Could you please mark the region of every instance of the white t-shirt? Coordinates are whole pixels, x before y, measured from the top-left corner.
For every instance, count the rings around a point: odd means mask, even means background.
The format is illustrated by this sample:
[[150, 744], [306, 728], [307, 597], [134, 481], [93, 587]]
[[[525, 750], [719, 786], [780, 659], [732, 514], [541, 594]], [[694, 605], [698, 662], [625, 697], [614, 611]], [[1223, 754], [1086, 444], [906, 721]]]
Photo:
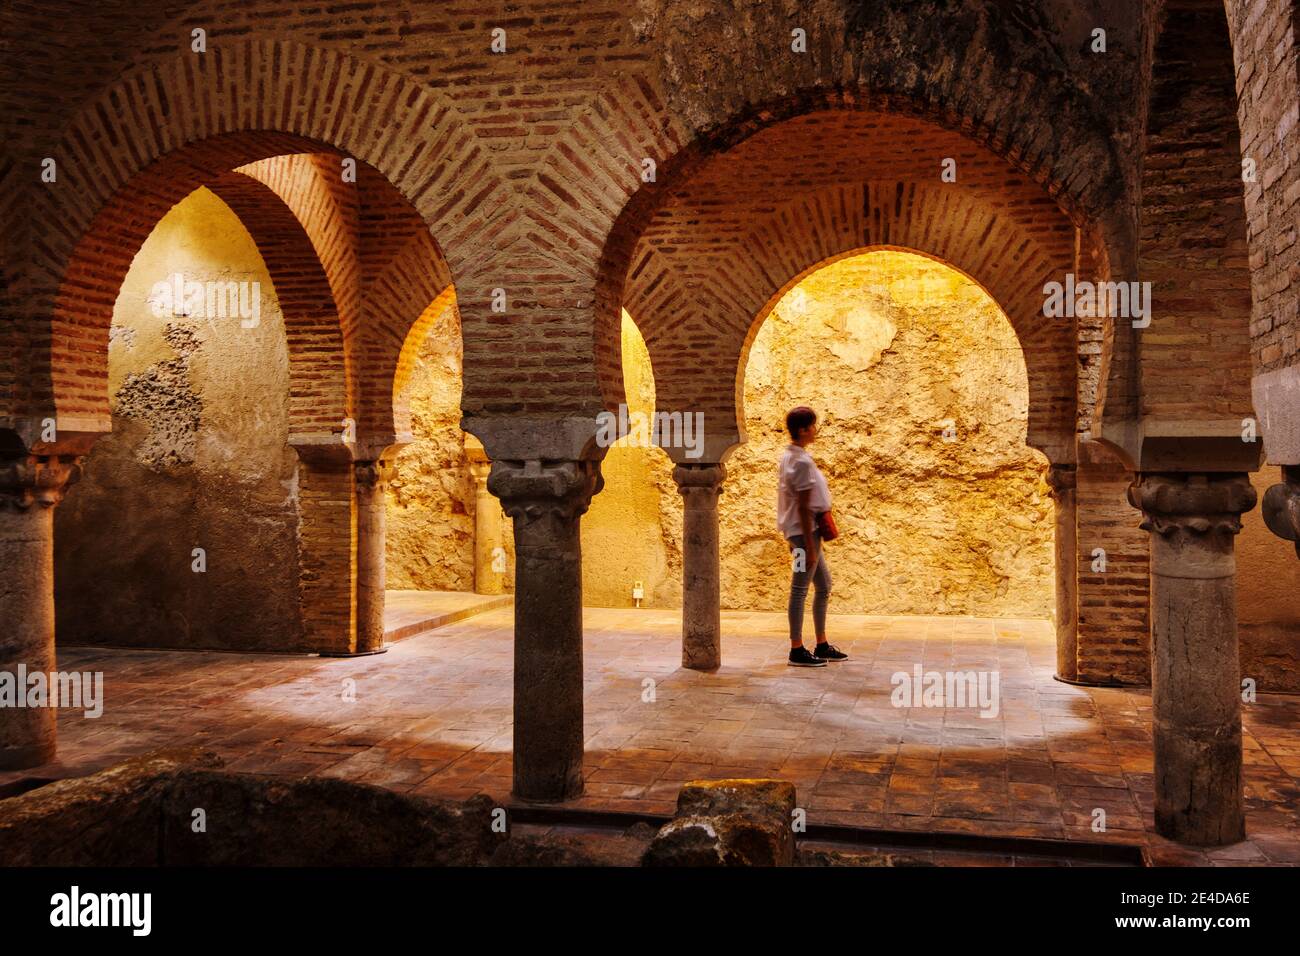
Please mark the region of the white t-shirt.
[[788, 445], [780, 461], [778, 472], [778, 492], [777, 509], [778, 525], [783, 534], [789, 538], [803, 533], [799, 517], [799, 492], [811, 489], [810, 504], [814, 515], [831, 509], [831, 500], [828, 484], [809, 453], [803, 448], [792, 443]]

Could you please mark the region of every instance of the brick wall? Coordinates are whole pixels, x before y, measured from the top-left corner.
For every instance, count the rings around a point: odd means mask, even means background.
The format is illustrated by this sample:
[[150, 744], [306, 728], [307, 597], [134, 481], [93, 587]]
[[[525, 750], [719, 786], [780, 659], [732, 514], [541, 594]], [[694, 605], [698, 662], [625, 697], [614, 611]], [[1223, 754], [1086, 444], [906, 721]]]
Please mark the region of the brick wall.
[[1128, 503], [1126, 493], [1133, 476], [1116, 456], [1097, 443], [1084, 442], [1079, 445], [1077, 484], [1078, 534], [1078, 679], [1083, 682], [1144, 684], [1150, 681], [1149, 558], [1148, 532], [1139, 529], [1140, 513]]
[[1156, 41], [1143, 163], [1139, 243], [1139, 269], [1142, 280], [1152, 282], [1151, 326], [1140, 331], [1142, 415], [1188, 423], [1221, 421], [1239, 428], [1241, 420], [1251, 415], [1249, 345], [1250, 286], [1239, 143], [1234, 99], [1232, 54], [1221, 4], [1169, 3]]
[[[22, 323], [5, 331], [22, 343], [25, 362], [0, 371], [4, 405], [35, 414], [55, 400], [67, 420], [104, 417], [101, 361], [106, 299], [117, 269], [95, 242], [130, 251], [157, 212], [140, 205], [140, 193], [184, 192], [205, 178], [279, 153], [335, 150], [371, 163], [414, 208], [437, 242], [456, 285], [467, 336], [465, 410], [472, 414], [587, 412], [618, 397], [616, 287], [646, 216], [705, 159], [767, 126], [824, 105], [912, 112], [982, 142], [1077, 215], [1103, 219], [1125, 190], [1116, 143], [1132, 71], [1135, 30], [1122, 5], [1044, 0], [1032, 5], [890, 1], [859, 8], [818, 0], [793, 13], [761, 5], [646, 3], [631, 15], [618, 3], [542, 2], [468, 9], [424, 4], [355, 4], [336, 10], [261, 1], [199, 12], [164, 6], [143, 11], [115, 2], [90, 10], [71, 2], [16, 7], [8, 15], [16, 35], [41, 36], [0, 97], [39, 108], [40, 115], [17, 126], [12, 151], [23, 171], [3, 208], [20, 254], [9, 296]], [[57, 189], [29, 182], [32, 164], [49, 154], [61, 163]], [[1110, 28], [1113, 57], [1078, 52], [1095, 24]], [[489, 30], [508, 30], [508, 53], [488, 54]], [[511, 304], [506, 315], [490, 311], [492, 289], [505, 288]], [[790, 51], [790, 30], [808, 30], [808, 54]], [[193, 28], [207, 30], [208, 52], [188, 50]], [[660, 163], [657, 184], [641, 183], [644, 158]]]
[[[984, 286], [1010, 316], [1026, 354], [1031, 390], [1030, 444], [1057, 449], [1074, 428], [1074, 329], [1070, 319], [1044, 318], [1042, 287], [1047, 280], [1063, 281], [1072, 264], [1074, 227], [1054, 202], [992, 155], [955, 134], [909, 119], [878, 114], [838, 112], [812, 115], [762, 133], [702, 169], [689, 189], [661, 211], [640, 238], [626, 293], [627, 307], [643, 330], [655, 367], [659, 400], [668, 409], [702, 409], [724, 429], [744, 413], [736, 407], [748, 345], [776, 300], [803, 277], [831, 260], [873, 246], [917, 250], [958, 268]], [[957, 183], [940, 181], [944, 158], [956, 161]], [[834, 186], [854, 166], [865, 181]], [[771, 195], [799, 197], [775, 203]]]
[[1253, 304], [1251, 335], [1255, 370], [1263, 372], [1296, 365], [1300, 348], [1297, 338], [1297, 303], [1300, 292], [1300, 243], [1296, 242], [1300, 210], [1300, 50], [1296, 39], [1300, 28], [1300, 7], [1292, 0], [1226, 0], [1235, 58], [1237, 103], [1242, 157], [1255, 162], [1255, 181], [1245, 183], [1245, 205], [1248, 216]]

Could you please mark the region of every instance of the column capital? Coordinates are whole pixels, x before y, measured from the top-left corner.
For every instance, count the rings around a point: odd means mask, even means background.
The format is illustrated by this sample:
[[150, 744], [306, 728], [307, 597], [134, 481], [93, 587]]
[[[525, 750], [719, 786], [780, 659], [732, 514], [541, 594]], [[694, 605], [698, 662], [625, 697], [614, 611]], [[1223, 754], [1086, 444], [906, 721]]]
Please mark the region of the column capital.
[[490, 476], [492, 464], [489, 460], [480, 460], [469, 459], [468, 468], [471, 476], [479, 489], [484, 489]]
[[586, 512], [593, 496], [604, 487], [599, 462], [593, 460], [527, 461], [492, 460], [487, 488], [501, 501], [505, 513], [513, 518], [535, 519], [545, 516], [573, 520]]
[[1045, 477], [1053, 500], [1060, 500], [1062, 495], [1075, 489], [1077, 485], [1077, 468], [1076, 464], [1052, 463]]
[[0, 455], [0, 510], [26, 511], [32, 508], [51, 508], [61, 502], [67, 491], [80, 477], [84, 455], [44, 455], [20, 452]]
[[1128, 489], [1128, 502], [1144, 513], [1142, 528], [1163, 536], [1179, 533], [1203, 535], [1219, 532], [1234, 535], [1241, 530], [1241, 515], [1255, 506], [1258, 497], [1247, 473], [1139, 473]]
[[394, 469], [391, 457], [383, 457], [378, 459], [368, 460], [357, 460], [352, 463], [356, 483], [366, 489], [371, 490], [385, 485], [393, 476]]
[[1282, 482], [1271, 486], [1265, 492], [1262, 503], [1262, 511], [1265, 524], [1273, 534], [1283, 539], [1294, 543], [1298, 555], [1300, 555], [1300, 466], [1291, 465], [1282, 467]]
[[717, 462], [716, 464], [676, 464], [672, 473], [679, 492], [684, 496], [702, 493], [716, 496], [722, 492], [722, 486], [726, 477], [726, 466]]

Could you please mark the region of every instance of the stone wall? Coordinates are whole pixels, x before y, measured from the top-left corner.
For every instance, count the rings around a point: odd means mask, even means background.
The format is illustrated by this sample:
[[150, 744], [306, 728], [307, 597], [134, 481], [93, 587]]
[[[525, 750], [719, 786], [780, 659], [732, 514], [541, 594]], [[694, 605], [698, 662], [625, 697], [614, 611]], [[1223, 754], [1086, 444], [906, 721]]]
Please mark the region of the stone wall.
[[[723, 607], [776, 610], [784, 607], [789, 559], [774, 520], [774, 468], [785, 441], [783, 415], [793, 404], [808, 403], [822, 413], [822, 437], [812, 450], [831, 482], [843, 536], [828, 552], [836, 580], [834, 608], [843, 612], [961, 614], [1049, 618], [1053, 612], [1052, 504], [1042, 477], [1046, 461], [1024, 443], [1027, 397], [1023, 359], [1011, 325], [983, 291], [955, 271], [913, 254], [878, 252], [841, 261], [810, 276], [783, 299], [758, 334], [750, 354], [744, 387], [748, 440], [732, 457], [720, 507]], [[681, 509], [666, 456], [656, 449], [615, 448], [606, 462], [606, 487], [583, 522], [587, 602], [629, 606], [631, 580], [645, 581], [647, 604], [679, 605]], [[644, 346], [624, 318], [624, 359], [632, 410], [645, 399]], [[943, 440], [945, 421], [952, 420], [954, 441]]]
[[1043, 479], [1046, 461], [1024, 444], [1028, 392], [1021, 349], [1006, 317], [979, 287], [946, 266], [906, 253], [878, 252], [841, 261], [809, 277], [784, 298], [756, 336], [744, 378], [748, 443], [734, 454], [722, 506], [724, 605], [783, 607], [787, 588], [788, 556], [774, 526], [774, 467], [785, 443], [784, 412], [796, 404], [809, 404], [821, 415], [819, 439], [810, 449], [829, 479], [842, 536], [828, 551], [835, 584], [834, 608], [842, 612], [1047, 617], [1053, 615], [1053, 506]]
[[[610, 448], [601, 466], [606, 488], [594, 498], [582, 525], [584, 603], [600, 606], [626, 607], [634, 605], [633, 588], [639, 581], [644, 590], [643, 607], [679, 607], [681, 598], [681, 502], [672, 477], [672, 463], [662, 449], [636, 446], [626, 437]], [[622, 314], [621, 339], [623, 370], [629, 416], [652, 413], [655, 407], [654, 375], [647, 347], [631, 317], [625, 310]]]
[[392, 589], [468, 591], [474, 590], [474, 485], [467, 466], [464, 451], [464, 434], [459, 427], [462, 347], [458, 315], [453, 303], [439, 311], [418, 349], [416, 363], [406, 387], [411, 409], [411, 433], [415, 440], [396, 456], [393, 476], [388, 485], [386, 585]]
[[[96, 443], [79, 481], [56, 512], [56, 611], [59, 642], [178, 647], [285, 648], [299, 643], [297, 512], [297, 457], [287, 444], [288, 359], [283, 320], [268, 274], [252, 239], [235, 216], [211, 191], [198, 190], [166, 215], [140, 250], [116, 300], [109, 365], [114, 430]], [[247, 329], [239, 317], [154, 315], [154, 285], [179, 272], [189, 281], [258, 282], [261, 299], [257, 325]], [[205, 549], [206, 572], [192, 571], [193, 548]]]

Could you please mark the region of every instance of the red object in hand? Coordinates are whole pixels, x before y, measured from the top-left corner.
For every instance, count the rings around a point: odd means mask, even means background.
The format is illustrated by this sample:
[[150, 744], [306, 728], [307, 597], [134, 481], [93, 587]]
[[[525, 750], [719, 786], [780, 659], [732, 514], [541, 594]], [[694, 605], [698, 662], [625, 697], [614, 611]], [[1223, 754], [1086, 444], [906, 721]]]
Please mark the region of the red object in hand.
[[816, 525], [816, 529], [822, 541], [833, 541], [840, 535], [832, 514], [829, 510], [817, 514], [815, 519]]

